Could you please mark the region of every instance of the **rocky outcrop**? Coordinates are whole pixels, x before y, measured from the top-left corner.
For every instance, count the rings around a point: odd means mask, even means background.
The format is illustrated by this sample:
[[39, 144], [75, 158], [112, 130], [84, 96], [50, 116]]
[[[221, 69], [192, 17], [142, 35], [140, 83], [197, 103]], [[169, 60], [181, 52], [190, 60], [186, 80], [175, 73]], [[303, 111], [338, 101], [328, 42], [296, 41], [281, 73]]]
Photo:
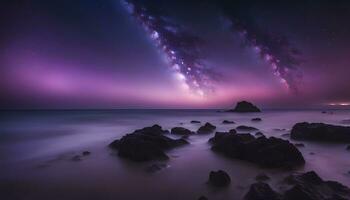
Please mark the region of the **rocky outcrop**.
[[228, 110], [228, 112], [237, 112], [241, 113], [252, 112], [261, 112], [261, 111], [258, 107], [251, 103], [246, 101], [242, 101], [237, 103], [234, 109]]
[[282, 200], [282, 195], [281, 195], [273, 190], [268, 184], [262, 182], [258, 182], [251, 185], [249, 190], [247, 194], [244, 196], [244, 200]]
[[350, 127], [333, 125], [321, 123], [313, 123], [301, 122], [303, 123], [298, 123], [294, 125], [291, 131], [291, 138], [297, 140], [323, 141], [324, 142], [342, 142], [340, 143], [350, 142]]
[[231, 181], [230, 177], [226, 172], [222, 170], [217, 170], [219, 171], [211, 171], [209, 175], [209, 179], [208, 183], [214, 186], [219, 187], [224, 187], [229, 185]]
[[293, 186], [285, 192], [284, 197], [285, 200], [297, 200], [295, 199], [306, 200], [345, 200], [350, 198], [350, 189], [343, 185], [337, 182], [333, 181], [325, 181], [320, 178], [314, 171], [312, 171], [302, 174], [295, 174], [290, 176], [286, 178], [287, 183], [291, 184]]
[[305, 161], [300, 151], [292, 144], [289, 141], [273, 137], [267, 138], [263, 136], [256, 138], [250, 134], [236, 134], [221, 132], [217, 132], [214, 137], [209, 140], [212, 145], [212, 150], [216, 152], [220, 153], [232, 158], [248, 161], [259, 165], [263, 167], [272, 168], [293, 168], [304, 164]]
[[259, 122], [263, 120], [260, 118], [252, 118], [251, 121], [255, 122]]
[[189, 123], [198, 124], [202, 122], [195, 120], [193, 120]]
[[172, 139], [163, 135], [168, 132], [162, 129], [159, 125], [155, 125], [150, 127], [146, 127], [142, 129], [136, 130], [133, 133], [127, 134], [120, 139], [112, 142], [109, 146], [110, 148], [118, 150], [118, 156], [126, 158], [135, 161], [163, 160], [168, 158], [164, 151], [175, 147], [183, 145], [189, 143], [183, 139]]
[[252, 131], [259, 130], [257, 128], [243, 125], [236, 127], [237, 130], [246, 131]]
[[180, 135], [181, 135], [185, 136], [190, 135], [195, 133], [185, 128], [181, 127], [175, 127], [171, 129], [171, 134]]
[[205, 134], [212, 133], [216, 128], [217, 127], [207, 122], [206, 124], [200, 127], [197, 131], [198, 134]]
[[225, 120], [224, 119], [222, 123], [225, 124], [234, 124], [236, 122], [233, 121]]

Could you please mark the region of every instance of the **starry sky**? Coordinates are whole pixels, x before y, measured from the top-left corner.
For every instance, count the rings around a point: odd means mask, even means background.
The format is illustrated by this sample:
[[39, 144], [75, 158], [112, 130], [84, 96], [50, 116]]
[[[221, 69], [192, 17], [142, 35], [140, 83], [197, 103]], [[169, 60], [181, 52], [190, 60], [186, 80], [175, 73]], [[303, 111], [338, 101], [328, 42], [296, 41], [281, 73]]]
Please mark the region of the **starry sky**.
[[1, 30], [0, 35], [0, 109], [21, 108], [226, 108], [241, 100], [250, 100], [264, 108], [307, 108], [330, 107], [349, 108], [350, 104], [350, 2], [344, 1], [265, 1], [205, 0], [201, 1], [135, 0], [55, 0], [51, 1], [37, 0], [28, 1], [20, 0], [5, 0], [0, 3]]

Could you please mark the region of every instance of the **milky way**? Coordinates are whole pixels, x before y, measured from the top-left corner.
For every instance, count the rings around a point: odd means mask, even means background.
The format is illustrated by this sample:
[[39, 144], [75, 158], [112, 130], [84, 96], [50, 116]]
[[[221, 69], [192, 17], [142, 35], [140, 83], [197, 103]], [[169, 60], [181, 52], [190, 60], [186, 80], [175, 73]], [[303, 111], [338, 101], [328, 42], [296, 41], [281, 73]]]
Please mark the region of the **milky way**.
[[204, 64], [201, 54], [203, 43], [204, 42], [201, 38], [187, 30], [186, 28], [176, 23], [159, 9], [155, 8], [150, 1], [124, 0], [126, 1], [122, 1], [130, 13], [143, 27], [159, 50], [165, 55], [167, 62], [172, 68], [176, 77], [184, 89], [192, 91], [195, 95], [203, 96], [214, 91], [213, 82], [218, 75], [218, 74], [212, 71], [209, 67]]
[[233, 32], [238, 33], [244, 41], [244, 45], [250, 47], [264, 60], [271, 66], [273, 72], [280, 80], [284, 84], [293, 92], [298, 92], [298, 85], [302, 78], [301, 70], [298, 68], [301, 63], [300, 57], [301, 53], [300, 51], [292, 46], [287, 38], [278, 34], [265, 30], [255, 22], [256, 20], [247, 15], [249, 9], [239, 7], [243, 4], [238, 4], [231, 7], [226, 5], [222, 5], [225, 16], [230, 22], [230, 27]]

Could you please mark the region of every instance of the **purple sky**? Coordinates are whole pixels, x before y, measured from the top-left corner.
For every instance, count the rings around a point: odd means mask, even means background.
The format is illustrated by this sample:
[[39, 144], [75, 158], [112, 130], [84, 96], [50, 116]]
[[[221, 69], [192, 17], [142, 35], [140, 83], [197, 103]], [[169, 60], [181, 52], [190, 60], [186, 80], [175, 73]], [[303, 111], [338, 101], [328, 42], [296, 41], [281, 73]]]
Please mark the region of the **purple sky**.
[[[138, 12], [139, 18], [120, 1], [70, 1], [35, 1], [28, 3], [21, 1], [11, 1], [7, 3], [1, 3], [1, 24], [0, 74], [0, 108], [9, 108], [225, 108], [231, 106], [234, 102], [245, 99], [267, 108], [282, 108], [317, 107], [350, 104], [350, 46], [350, 27], [345, 24], [350, 18], [350, 4], [326, 2], [317, 4], [307, 1], [303, 3], [277, 4], [241, 3], [236, 10], [222, 10], [223, 4], [208, 0], [201, 4], [188, 2], [168, 3], [158, 0], [149, 4], [142, 0], [128, 1], [133, 5], [148, 8]], [[288, 46], [301, 52], [299, 64], [289, 67], [289, 55], [284, 44], [276, 41], [280, 34], [288, 38]], [[197, 45], [190, 42], [184, 42], [189, 35], [200, 38], [199, 43], [200, 52], [195, 52]], [[277, 60], [278, 70], [274, 70], [270, 61], [265, 60], [265, 55], [270, 55]], [[146, 28], [143, 23], [152, 23], [141, 16], [148, 15], [157, 20]], [[262, 53], [254, 47], [265, 48], [267, 53]], [[177, 59], [168, 58], [172, 50]], [[160, 37], [151, 38], [155, 30]], [[302, 77], [296, 77], [294, 71], [300, 73]], [[173, 26], [174, 32], [166, 32]], [[292, 90], [290, 86], [297, 87], [297, 91]], [[173, 67], [178, 63], [180, 68]]]

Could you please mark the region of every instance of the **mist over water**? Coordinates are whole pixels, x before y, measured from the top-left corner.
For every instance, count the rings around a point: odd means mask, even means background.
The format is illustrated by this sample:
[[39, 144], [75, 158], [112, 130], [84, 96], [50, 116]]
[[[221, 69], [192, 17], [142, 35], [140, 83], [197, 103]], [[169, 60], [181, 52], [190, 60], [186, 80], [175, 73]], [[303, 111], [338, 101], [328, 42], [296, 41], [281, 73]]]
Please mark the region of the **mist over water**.
[[[194, 135], [189, 137], [190, 145], [179, 147], [167, 152], [170, 157], [169, 161], [140, 163], [135, 163], [118, 157], [115, 152], [108, 148], [108, 144], [126, 134], [143, 127], [158, 124], [167, 129], [177, 126], [182, 126], [191, 130], [196, 131], [201, 124], [191, 124], [190, 120], [199, 120], [203, 123], [209, 122], [217, 126], [217, 131], [227, 131], [240, 125], [254, 126], [267, 136], [281, 137], [289, 140], [293, 143], [301, 143], [280, 135], [289, 133], [295, 123], [304, 121], [311, 122], [321, 122], [342, 125], [342, 120], [350, 119], [350, 111], [334, 111], [330, 113], [323, 114], [319, 111], [265, 111], [261, 113], [249, 113], [245, 114], [229, 113], [220, 113], [213, 110], [99, 110], [91, 111], [73, 110], [71, 111], [2, 111], [0, 125], [0, 195], [6, 199], [196, 199], [203, 194], [210, 199], [241, 199], [248, 189], [251, 183], [255, 182], [255, 176], [262, 172], [271, 177], [269, 184], [277, 190], [283, 190], [282, 179], [293, 171], [274, 170], [260, 168], [253, 164], [235, 159], [229, 159], [211, 151], [207, 140], [215, 134], [203, 135]], [[350, 188], [350, 152], [346, 150], [347, 144], [329, 144], [314, 142], [302, 142], [306, 146], [299, 149], [302, 153], [306, 161], [305, 166], [294, 171], [303, 171], [315, 170], [323, 179], [339, 181]], [[209, 172], [218, 169], [225, 170], [231, 176], [232, 182], [227, 189], [213, 189], [206, 184]], [[165, 163], [167, 167], [154, 173], [146, 172], [147, 167], [155, 163]], [[80, 161], [76, 161], [72, 158], [77, 155], [81, 155], [83, 151], [90, 151], [92, 155], [82, 156]], [[235, 124], [222, 124], [222, 120], [233, 120]], [[263, 118], [261, 122], [252, 122], [251, 119], [257, 117]], [[167, 135], [176, 138], [177, 136]]]

